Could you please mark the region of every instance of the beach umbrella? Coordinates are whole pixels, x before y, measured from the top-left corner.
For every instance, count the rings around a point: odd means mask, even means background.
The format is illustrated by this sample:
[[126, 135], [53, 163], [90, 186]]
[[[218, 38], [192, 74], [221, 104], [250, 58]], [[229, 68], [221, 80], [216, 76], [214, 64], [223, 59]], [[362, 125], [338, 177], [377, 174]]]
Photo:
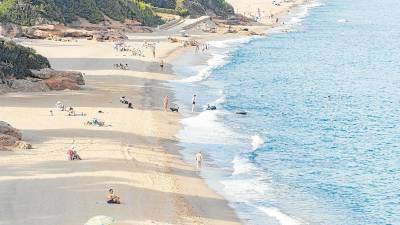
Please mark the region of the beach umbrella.
[[100, 215], [93, 217], [87, 221], [84, 225], [110, 225], [115, 223], [115, 219], [111, 217]]

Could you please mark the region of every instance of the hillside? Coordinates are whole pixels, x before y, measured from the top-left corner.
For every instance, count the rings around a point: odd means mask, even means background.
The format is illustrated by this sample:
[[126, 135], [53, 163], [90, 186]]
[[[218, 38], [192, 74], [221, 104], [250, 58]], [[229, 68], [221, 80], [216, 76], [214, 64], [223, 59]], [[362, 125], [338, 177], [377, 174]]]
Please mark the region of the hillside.
[[24, 78], [28, 76], [32, 75], [31, 69], [37, 70], [45, 68], [50, 68], [50, 64], [48, 60], [44, 57], [36, 53], [33, 49], [21, 46], [11, 41], [0, 39], [0, 81], [4, 81], [6, 77]]
[[0, 21], [6, 21], [21, 25], [29, 26], [38, 24], [58, 22], [66, 24], [70, 23], [80, 17], [87, 19], [90, 23], [98, 23], [104, 20], [104, 15], [116, 20], [121, 21], [128, 19], [137, 20], [142, 24], [148, 26], [155, 26], [164, 22], [154, 13], [149, 4], [144, 3], [136, 0], [4, 0], [2, 4], [0, 4]]
[[197, 17], [202, 15], [219, 16], [226, 18], [233, 14], [233, 8], [223, 0], [128, 0], [4, 0], [0, 5], [0, 21], [9, 22], [20, 25], [29, 26], [41, 24], [58, 23], [69, 24], [81, 17], [86, 19], [90, 22], [95, 24], [104, 21], [104, 16], [122, 22], [126, 19], [135, 20], [146, 26], [155, 26], [163, 23], [162, 19], [153, 11], [153, 7], [171, 9], [183, 16]]

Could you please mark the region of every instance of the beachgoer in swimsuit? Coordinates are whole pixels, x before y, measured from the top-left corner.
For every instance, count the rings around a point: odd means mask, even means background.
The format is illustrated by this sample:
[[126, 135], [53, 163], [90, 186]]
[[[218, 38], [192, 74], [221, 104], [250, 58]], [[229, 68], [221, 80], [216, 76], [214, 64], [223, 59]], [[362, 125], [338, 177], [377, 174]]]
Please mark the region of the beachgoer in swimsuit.
[[168, 111], [169, 101], [169, 97], [167, 96], [165, 96], [163, 101], [164, 111], [168, 112], [166, 111]]
[[197, 153], [195, 159], [196, 157], [197, 167], [199, 170], [202, 166], [203, 156], [201, 151]]
[[120, 198], [118, 196], [114, 195], [114, 193], [113, 189], [109, 189], [109, 192], [107, 196], [107, 203], [110, 204], [120, 204]]

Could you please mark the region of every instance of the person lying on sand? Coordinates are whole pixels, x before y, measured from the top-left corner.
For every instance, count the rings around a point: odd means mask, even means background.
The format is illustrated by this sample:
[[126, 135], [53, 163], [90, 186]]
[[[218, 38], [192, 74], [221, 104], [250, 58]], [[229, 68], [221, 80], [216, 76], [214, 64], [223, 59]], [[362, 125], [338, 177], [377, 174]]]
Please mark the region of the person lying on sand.
[[109, 191], [107, 197], [107, 203], [110, 204], [121, 204], [120, 199], [119, 197], [115, 195], [113, 189], [109, 189]]
[[127, 101], [126, 96], [122, 96], [120, 99], [120, 102], [123, 104], [128, 104], [128, 99]]
[[69, 149], [68, 149], [67, 153], [68, 159], [72, 161], [73, 160], [81, 160], [81, 158], [76, 151], [75, 151], [73, 146]]
[[73, 108], [73, 107], [70, 106], [68, 109], [68, 116], [75, 116], [75, 112]]

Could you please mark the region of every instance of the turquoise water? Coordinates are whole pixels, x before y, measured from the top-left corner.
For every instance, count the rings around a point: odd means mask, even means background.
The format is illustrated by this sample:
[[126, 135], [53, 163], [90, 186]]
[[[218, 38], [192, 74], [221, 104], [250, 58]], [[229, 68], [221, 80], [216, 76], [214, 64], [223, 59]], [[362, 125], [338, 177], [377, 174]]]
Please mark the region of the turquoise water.
[[[321, 2], [315, 7], [303, 7], [293, 11], [282, 29], [291, 29], [288, 33], [277, 29], [267, 38], [212, 42], [210, 66], [189, 67], [178, 64], [174, 67], [183, 80], [173, 84], [177, 91], [177, 101], [188, 109], [192, 92], [197, 94], [199, 104], [198, 113], [193, 114], [184, 110], [183, 130], [179, 135], [186, 159], [190, 162], [195, 151], [202, 150], [206, 156], [206, 165], [201, 174], [213, 188], [225, 196], [241, 218], [249, 224], [288, 224], [363, 225], [400, 224], [400, 19], [400, 2], [396, 0], [352, 0], [330, 0]], [[219, 110], [200, 112], [206, 104], [216, 105]], [[238, 110], [249, 112], [246, 116], [234, 114]]]

